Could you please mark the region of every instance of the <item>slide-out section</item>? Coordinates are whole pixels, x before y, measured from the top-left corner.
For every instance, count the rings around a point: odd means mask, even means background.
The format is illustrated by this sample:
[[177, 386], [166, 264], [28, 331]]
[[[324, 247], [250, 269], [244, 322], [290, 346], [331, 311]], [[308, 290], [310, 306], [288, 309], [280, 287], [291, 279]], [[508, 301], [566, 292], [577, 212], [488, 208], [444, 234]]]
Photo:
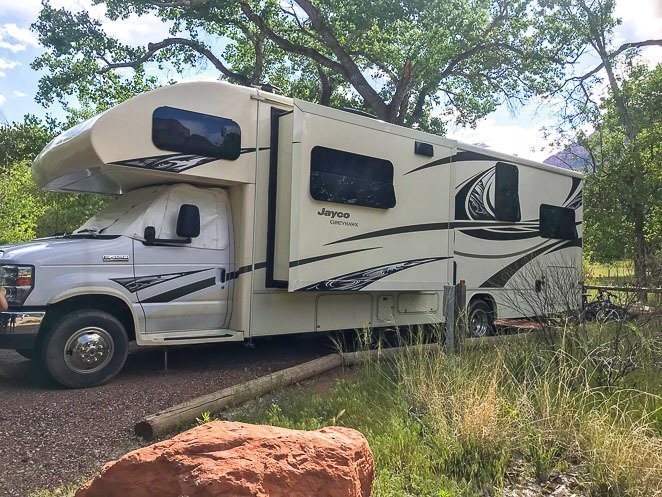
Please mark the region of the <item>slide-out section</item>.
[[437, 143], [429, 146], [433, 157], [416, 154], [420, 140], [414, 131], [400, 128], [379, 121], [296, 100], [293, 113], [274, 109], [271, 118], [271, 156], [269, 182], [269, 240], [267, 248], [267, 288], [287, 288], [290, 292], [313, 291], [412, 291], [441, 290], [449, 280], [449, 210], [450, 166], [434, 167], [422, 173], [407, 175], [409, 171], [428, 161], [443, 161], [452, 154], [450, 147]]

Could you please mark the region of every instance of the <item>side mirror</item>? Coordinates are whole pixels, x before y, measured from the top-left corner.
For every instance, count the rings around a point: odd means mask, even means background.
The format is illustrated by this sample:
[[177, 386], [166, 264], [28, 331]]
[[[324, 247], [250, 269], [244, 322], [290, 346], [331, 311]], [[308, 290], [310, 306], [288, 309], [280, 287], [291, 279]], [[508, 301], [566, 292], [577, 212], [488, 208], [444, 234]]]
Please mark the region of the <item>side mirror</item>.
[[177, 227], [176, 232], [178, 237], [189, 239], [198, 237], [200, 234], [200, 216], [199, 209], [196, 205], [188, 204], [182, 204], [180, 208], [177, 221]]
[[146, 242], [150, 244], [154, 243], [156, 236], [155, 227], [153, 226], [149, 226], [145, 228], [144, 233], [144, 237]]

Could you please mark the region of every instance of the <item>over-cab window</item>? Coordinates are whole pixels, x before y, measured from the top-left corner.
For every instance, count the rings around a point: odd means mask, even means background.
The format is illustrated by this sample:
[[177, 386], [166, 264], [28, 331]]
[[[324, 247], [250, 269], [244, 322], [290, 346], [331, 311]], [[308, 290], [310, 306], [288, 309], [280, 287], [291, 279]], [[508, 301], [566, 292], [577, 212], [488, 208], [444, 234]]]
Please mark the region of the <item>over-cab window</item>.
[[517, 222], [521, 220], [521, 215], [518, 191], [518, 186], [519, 172], [516, 166], [498, 161], [496, 165], [495, 194], [495, 215], [496, 219], [502, 221]]
[[541, 237], [546, 238], [566, 240], [570, 240], [578, 238], [575, 219], [575, 210], [568, 208], [545, 204], [541, 204], [540, 209], [540, 229]]
[[390, 161], [377, 158], [329, 148], [321, 146], [317, 146], [312, 149], [311, 160], [310, 194], [316, 200], [321, 201], [386, 209], [394, 207], [396, 203], [395, 193], [393, 184], [394, 168]]
[[241, 131], [239, 126], [234, 120], [165, 106], [155, 109], [152, 118], [152, 139], [155, 146], [159, 149], [187, 154], [214, 157], [221, 159], [234, 160], [240, 156], [241, 150]]

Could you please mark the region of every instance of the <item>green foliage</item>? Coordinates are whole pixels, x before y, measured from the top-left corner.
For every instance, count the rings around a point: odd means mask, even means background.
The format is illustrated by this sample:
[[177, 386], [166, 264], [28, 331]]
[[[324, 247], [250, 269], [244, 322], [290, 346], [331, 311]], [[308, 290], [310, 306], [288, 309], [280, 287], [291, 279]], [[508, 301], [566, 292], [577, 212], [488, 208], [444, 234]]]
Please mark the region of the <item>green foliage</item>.
[[[171, 37], [140, 47], [124, 44], [104, 32], [103, 26], [84, 11], [76, 13], [45, 3], [34, 27], [47, 51], [33, 62], [33, 68], [46, 72], [40, 82], [38, 100], [48, 104], [56, 99], [66, 104], [72, 95], [84, 100], [90, 96], [103, 99], [106, 94], [151, 87], [158, 82], [147, 75], [146, 63], [181, 74], [212, 65], [220, 77], [246, 86], [270, 82], [289, 95], [338, 106], [350, 105], [372, 112], [382, 119], [441, 132], [445, 120], [472, 124], [505, 101], [515, 104], [530, 96], [550, 90], [563, 76], [565, 61], [575, 58], [582, 45], [565, 23], [558, 21], [555, 5], [527, 0], [461, 0], [450, 2], [409, 1], [404, 3], [390, 0], [377, 3], [294, 0], [290, 2], [241, 0], [148, 3], [142, 0], [104, 0], [109, 18], [152, 14], [172, 24]], [[440, 103], [447, 110], [440, 114], [432, 111]], [[116, 72], [121, 68], [130, 68], [130, 72]]]
[[57, 133], [58, 127], [55, 122], [49, 119], [43, 122], [35, 116], [31, 115], [25, 115], [23, 122], [14, 122], [10, 124], [0, 126], [0, 176], [8, 169], [10, 165], [25, 160], [33, 160], [39, 152]]
[[24, 161], [13, 165], [7, 173], [3, 174], [3, 180], [0, 184], [0, 243], [25, 241], [35, 238], [38, 219], [44, 214], [45, 208], [41, 199], [42, 194], [32, 180], [29, 164]]
[[662, 64], [653, 69], [634, 65], [629, 68], [626, 79], [622, 83], [621, 94], [632, 115], [637, 144], [629, 143], [612, 97], [602, 103], [602, 111], [596, 123], [596, 132], [589, 136], [582, 136], [582, 144], [591, 150], [597, 168], [586, 177], [585, 190], [585, 240], [591, 259], [600, 262], [609, 262], [625, 258], [633, 258], [635, 254], [635, 208], [644, 208], [644, 231], [647, 253], [652, 255], [662, 251], [662, 144], [662, 118], [659, 111], [662, 106]]
[[43, 192], [34, 182], [31, 175], [30, 166], [26, 160], [12, 165], [2, 175], [0, 186], [0, 244], [21, 242], [58, 233], [69, 232], [81, 225], [83, 221], [102, 208], [108, 200], [104, 197]]
[[[71, 231], [81, 225], [85, 220], [104, 206], [109, 199], [100, 196], [51, 193], [41, 190], [35, 183], [31, 175], [30, 164], [35, 157], [63, 126], [50, 119], [43, 122], [33, 116], [27, 115], [22, 122], [15, 122], [5, 127], [0, 134], [0, 199], [0, 244], [22, 242], [38, 237]], [[76, 122], [76, 118], [72, 116], [70, 120], [72, 125]]]
[[[659, 375], [655, 353], [643, 353], [635, 358], [636, 368], [620, 378], [619, 383], [605, 382], [604, 369], [613, 357], [605, 357], [606, 350], [619, 355], [613, 344], [624, 339], [617, 328], [592, 326], [585, 329], [569, 329], [553, 342], [519, 340], [490, 351], [469, 351], [451, 358], [435, 352], [418, 352], [414, 349], [395, 364], [372, 364], [354, 379], [338, 381], [328, 393], [310, 395], [300, 389], [284, 391], [277, 400], [259, 401], [234, 415], [231, 419], [302, 429], [316, 429], [333, 424], [356, 428], [367, 437], [377, 466], [374, 496], [456, 496], [497, 495], [502, 487], [515, 487], [519, 481], [533, 475], [543, 484], [552, 471], [562, 471], [570, 467], [580, 471], [583, 494], [617, 496], [652, 496], [662, 474], [662, 458], [659, 451], [660, 425], [655, 420], [660, 411], [659, 382], [641, 380]], [[658, 322], [636, 328], [634, 349], [650, 350], [659, 336]]]

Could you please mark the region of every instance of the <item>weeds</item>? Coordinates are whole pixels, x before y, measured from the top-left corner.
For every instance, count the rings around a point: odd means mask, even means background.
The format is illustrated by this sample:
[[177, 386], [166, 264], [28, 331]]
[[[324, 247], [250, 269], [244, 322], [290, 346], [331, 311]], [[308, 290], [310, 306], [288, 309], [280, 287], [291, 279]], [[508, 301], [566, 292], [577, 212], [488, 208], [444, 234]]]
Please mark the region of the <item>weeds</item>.
[[[660, 429], [659, 360], [650, 341], [659, 339], [659, 323], [649, 323], [632, 334], [641, 340], [627, 349], [640, 349], [634, 366], [626, 368], [616, 381], [604, 372], [604, 359], [623, 352], [613, 348], [615, 329], [594, 325], [585, 331], [570, 327], [560, 332], [553, 343], [526, 340], [492, 349], [448, 356], [414, 347], [394, 364], [370, 364], [356, 381], [340, 381], [329, 394], [306, 397], [294, 392], [286, 393], [265, 412], [254, 408], [243, 420], [312, 430], [330, 424], [340, 424], [361, 430], [369, 440], [378, 468], [374, 492], [376, 496], [490, 495], [516, 483], [512, 479], [532, 475], [544, 483], [552, 471], [578, 470], [585, 495], [637, 497], [662, 495], [662, 447]], [[364, 334], [360, 341], [370, 343]]]

